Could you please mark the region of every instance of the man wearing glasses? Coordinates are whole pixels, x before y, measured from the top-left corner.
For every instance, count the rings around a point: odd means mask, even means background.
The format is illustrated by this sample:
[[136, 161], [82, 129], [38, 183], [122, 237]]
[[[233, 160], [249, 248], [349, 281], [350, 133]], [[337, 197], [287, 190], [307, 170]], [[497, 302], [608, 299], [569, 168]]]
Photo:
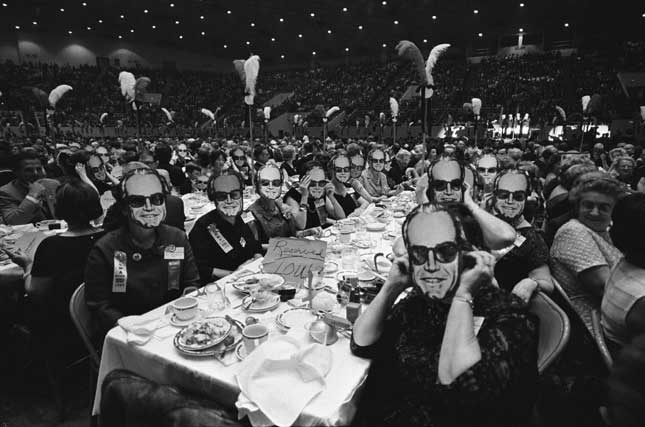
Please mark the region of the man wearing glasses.
[[217, 176], [211, 176], [207, 188], [208, 198], [215, 203], [216, 208], [198, 219], [189, 235], [190, 244], [194, 251], [196, 261], [202, 282], [207, 283], [213, 280], [226, 276], [248, 261], [261, 257], [262, 249], [248, 223], [253, 220], [252, 214], [242, 214], [243, 208], [243, 178], [233, 170], [228, 170]]
[[369, 168], [364, 171], [361, 176], [361, 183], [369, 194], [373, 197], [385, 197], [395, 195], [401, 192], [402, 188], [398, 185], [395, 189], [391, 190], [387, 182], [387, 177], [383, 171], [385, 167], [386, 157], [385, 152], [379, 148], [375, 148], [368, 155]]

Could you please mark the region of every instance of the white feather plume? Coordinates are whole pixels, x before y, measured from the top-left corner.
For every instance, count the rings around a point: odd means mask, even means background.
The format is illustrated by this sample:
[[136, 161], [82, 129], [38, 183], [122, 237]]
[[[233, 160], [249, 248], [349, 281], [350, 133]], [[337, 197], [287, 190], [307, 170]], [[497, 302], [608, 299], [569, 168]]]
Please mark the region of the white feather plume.
[[645, 106], [640, 106], [640, 113], [641, 117], [645, 122]]
[[524, 117], [523, 118], [524, 122], [525, 121], [529, 120], [529, 113], [525, 113]]
[[269, 121], [271, 112], [271, 107], [269, 106], [265, 106], [263, 110], [264, 118]]
[[293, 117], [293, 120], [294, 124], [298, 124], [299, 118], [300, 117], [299, 114], [295, 114]]
[[482, 103], [481, 99], [477, 98], [472, 98], [471, 102], [472, 106], [473, 113], [475, 116], [479, 116], [481, 111]]
[[163, 107], [161, 107], [161, 109], [164, 113], [166, 115], [167, 119], [169, 122], [173, 122], [173, 113], [170, 112], [170, 111]]
[[390, 97], [389, 100], [390, 108], [392, 117], [394, 118], [398, 117], [399, 111], [399, 105], [397, 101], [394, 97]]
[[126, 97], [126, 100], [130, 102], [135, 99], [135, 90], [136, 80], [134, 75], [129, 72], [123, 71], [119, 73], [118, 80], [120, 85], [122, 96]]
[[505, 120], [506, 118], [506, 114], [502, 114], [501, 117], [502, 120]]
[[72, 87], [68, 85], [63, 84], [58, 86], [50, 92], [48, 99], [50, 105], [55, 108], [55, 107], [57, 103], [65, 93], [72, 90]]
[[104, 123], [105, 119], [107, 118], [108, 114], [109, 113], [105, 112], [101, 114], [99, 120], [100, 123]]
[[338, 106], [333, 106], [326, 112], [325, 117], [328, 118], [330, 117], [337, 112], [341, 110], [340, 109]]
[[256, 85], [259, 72], [260, 64], [260, 57], [257, 55], [253, 55], [247, 59], [244, 64], [245, 80], [245, 103], [248, 105], [253, 105], [255, 94], [256, 96]]
[[440, 44], [434, 47], [431, 51], [425, 65], [426, 79], [427, 77], [428, 82], [432, 82], [432, 72], [439, 58], [451, 45], [446, 43]]
[[556, 105], [556, 107], [555, 108], [561, 118], [563, 122], [566, 122], [566, 113], [562, 107]]
[[215, 119], [214, 113], [210, 110], [205, 108], [203, 108], [199, 111], [203, 114], [206, 115], [209, 119], [214, 121]]
[[382, 122], [384, 122], [386, 117], [385, 113], [381, 112], [380, 114], [379, 112], [379, 120]]
[[587, 109], [587, 107], [591, 99], [591, 97], [587, 95], [586, 95], [581, 98], [582, 110], [584, 113]]

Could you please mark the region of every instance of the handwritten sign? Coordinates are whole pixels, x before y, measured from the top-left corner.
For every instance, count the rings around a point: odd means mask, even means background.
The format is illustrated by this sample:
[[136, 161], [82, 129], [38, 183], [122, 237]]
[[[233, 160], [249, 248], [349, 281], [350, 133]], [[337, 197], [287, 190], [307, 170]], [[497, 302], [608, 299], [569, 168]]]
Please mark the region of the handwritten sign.
[[323, 241], [317, 240], [286, 238], [272, 238], [269, 242], [269, 247], [263, 261], [263, 271], [267, 273], [273, 273], [282, 276], [285, 280], [285, 284], [297, 285], [302, 284], [307, 277], [310, 271], [319, 271], [324, 269], [325, 256], [327, 243]]

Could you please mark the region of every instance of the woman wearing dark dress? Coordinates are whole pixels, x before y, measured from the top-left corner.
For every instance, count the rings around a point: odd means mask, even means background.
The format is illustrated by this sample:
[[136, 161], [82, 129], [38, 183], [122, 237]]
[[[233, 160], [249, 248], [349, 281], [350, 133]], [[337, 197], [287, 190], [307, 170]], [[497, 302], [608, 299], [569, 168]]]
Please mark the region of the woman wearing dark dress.
[[[538, 326], [535, 317], [529, 313], [522, 301], [491, 284], [495, 258], [489, 253], [475, 250], [466, 239], [459, 218], [445, 208], [426, 204], [415, 208], [408, 216], [403, 226], [403, 237], [408, 254], [396, 258], [387, 280], [375, 298], [355, 323], [350, 348], [355, 355], [374, 359], [354, 424], [398, 426], [408, 425], [439, 426], [517, 426], [530, 419], [536, 395]], [[478, 331], [473, 326], [480, 316], [484, 319]], [[402, 293], [410, 286], [411, 291], [401, 298]]]
[[334, 197], [342, 208], [346, 216], [354, 215], [358, 215], [367, 207], [368, 202], [355, 192], [355, 191], [349, 184], [351, 177], [351, 173], [350, 160], [346, 155], [341, 153], [330, 160], [330, 174], [332, 178], [331, 182], [334, 187]]
[[494, 180], [492, 196], [489, 200], [489, 209], [496, 217], [501, 219], [513, 226], [518, 234], [513, 245], [497, 252], [500, 257], [495, 266], [495, 277], [500, 287], [516, 295], [527, 302], [535, 292], [540, 291], [551, 293], [554, 288], [548, 262], [548, 248], [542, 237], [522, 216], [527, 198], [531, 192], [529, 175], [525, 172], [517, 169], [509, 169], [500, 173]]
[[244, 181], [244, 185], [247, 186], [252, 185], [253, 183], [254, 172], [250, 165], [249, 160], [244, 151], [241, 147], [237, 146], [232, 149], [230, 153], [231, 159], [231, 167], [242, 176]]

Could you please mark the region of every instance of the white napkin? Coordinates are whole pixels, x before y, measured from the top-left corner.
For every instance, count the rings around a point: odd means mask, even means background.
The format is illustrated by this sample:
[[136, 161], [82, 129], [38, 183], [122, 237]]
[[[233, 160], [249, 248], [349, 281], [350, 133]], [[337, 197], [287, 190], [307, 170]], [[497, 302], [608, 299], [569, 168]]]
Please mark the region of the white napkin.
[[299, 341], [289, 336], [281, 336], [263, 344], [247, 357], [236, 376], [241, 392], [236, 403], [240, 415], [247, 414], [253, 425], [266, 425], [267, 420], [280, 427], [292, 425], [309, 402], [325, 388], [325, 377], [331, 369], [332, 359], [331, 350], [319, 344], [300, 345]]
[[146, 344], [153, 337], [156, 330], [160, 327], [163, 320], [163, 316], [160, 316], [159, 313], [152, 312], [139, 316], [126, 316], [119, 319], [117, 324], [127, 332], [126, 338], [128, 343], [139, 345]]

